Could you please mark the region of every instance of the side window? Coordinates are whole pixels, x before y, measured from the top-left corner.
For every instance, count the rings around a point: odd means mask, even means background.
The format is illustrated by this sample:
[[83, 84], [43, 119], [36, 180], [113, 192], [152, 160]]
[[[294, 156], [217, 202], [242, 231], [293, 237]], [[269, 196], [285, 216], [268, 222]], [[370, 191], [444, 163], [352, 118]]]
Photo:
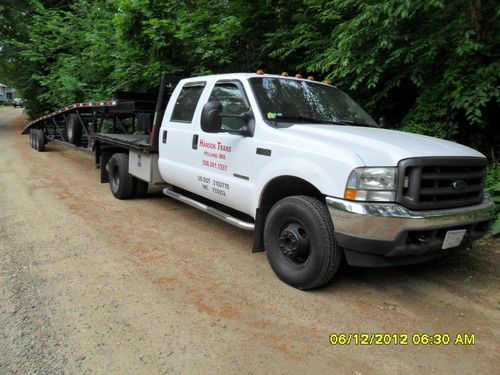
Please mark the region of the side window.
[[[240, 115], [251, 110], [246, 101], [244, 92], [234, 83], [219, 83], [221, 84], [216, 84], [210, 96], [209, 101], [218, 101], [222, 103], [222, 114], [231, 115]], [[237, 118], [223, 117], [222, 124], [222, 129], [233, 130], [239, 130], [244, 124], [243, 119]]]
[[191, 123], [194, 115], [194, 113], [200, 97], [204, 88], [204, 84], [189, 85], [189, 83], [184, 86], [179, 94], [170, 120], [176, 122], [186, 122]]

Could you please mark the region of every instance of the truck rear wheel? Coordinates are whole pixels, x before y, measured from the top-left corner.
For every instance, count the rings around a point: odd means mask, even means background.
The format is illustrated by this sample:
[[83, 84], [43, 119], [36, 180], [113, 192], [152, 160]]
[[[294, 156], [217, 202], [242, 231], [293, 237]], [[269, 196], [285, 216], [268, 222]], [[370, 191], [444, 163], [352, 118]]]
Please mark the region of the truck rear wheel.
[[325, 205], [318, 200], [308, 196], [291, 196], [281, 200], [274, 205], [267, 217], [264, 230], [264, 242], [267, 258], [275, 274], [284, 282], [298, 289], [311, 289], [319, 287], [328, 282], [338, 270], [342, 256], [342, 250], [336, 243], [334, 239], [334, 228], [328, 211]]
[[134, 191], [134, 177], [128, 173], [128, 155], [124, 153], [115, 153], [111, 158], [108, 163], [109, 169], [109, 179], [111, 190], [114, 196], [119, 199], [127, 199], [131, 197]]
[[82, 126], [81, 122], [77, 114], [71, 114], [67, 117], [66, 124], [66, 133], [69, 144], [70, 143], [77, 146], [81, 144], [82, 132]]

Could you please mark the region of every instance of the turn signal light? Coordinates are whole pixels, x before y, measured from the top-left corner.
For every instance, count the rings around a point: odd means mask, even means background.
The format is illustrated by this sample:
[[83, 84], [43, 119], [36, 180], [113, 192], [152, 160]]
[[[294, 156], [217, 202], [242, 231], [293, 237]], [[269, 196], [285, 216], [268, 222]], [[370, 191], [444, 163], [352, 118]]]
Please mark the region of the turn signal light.
[[356, 198], [356, 191], [355, 189], [347, 188], [345, 189], [344, 198], [350, 200], [355, 200]]
[[263, 75], [264, 73], [265, 75], [264, 70], [260, 69], [258, 70], [257, 70], [256, 74]]

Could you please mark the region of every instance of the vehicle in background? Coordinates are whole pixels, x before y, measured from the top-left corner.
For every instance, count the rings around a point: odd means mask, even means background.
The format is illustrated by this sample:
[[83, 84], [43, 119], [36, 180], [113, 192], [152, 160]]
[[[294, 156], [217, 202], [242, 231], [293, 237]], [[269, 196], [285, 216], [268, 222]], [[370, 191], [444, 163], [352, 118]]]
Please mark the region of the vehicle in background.
[[13, 99], [12, 104], [15, 108], [19, 106], [19, 107], [23, 107], [24, 105], [24, 100], [21, 98], [16, 97], [16, 98]]

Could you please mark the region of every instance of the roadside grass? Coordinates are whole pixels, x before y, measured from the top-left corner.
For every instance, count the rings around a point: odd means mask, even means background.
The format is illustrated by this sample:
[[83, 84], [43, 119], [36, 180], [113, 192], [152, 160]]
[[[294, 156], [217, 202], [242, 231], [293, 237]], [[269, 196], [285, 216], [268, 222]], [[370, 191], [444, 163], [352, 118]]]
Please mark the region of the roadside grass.
[[0, 105], [0, 112], [6, 111], [7, 110], [12, 109], [15, 107], [3, 105]]

